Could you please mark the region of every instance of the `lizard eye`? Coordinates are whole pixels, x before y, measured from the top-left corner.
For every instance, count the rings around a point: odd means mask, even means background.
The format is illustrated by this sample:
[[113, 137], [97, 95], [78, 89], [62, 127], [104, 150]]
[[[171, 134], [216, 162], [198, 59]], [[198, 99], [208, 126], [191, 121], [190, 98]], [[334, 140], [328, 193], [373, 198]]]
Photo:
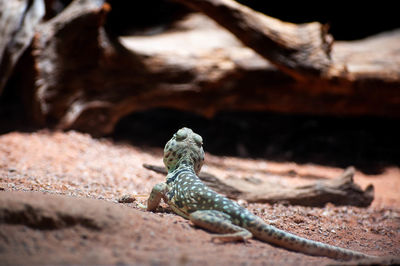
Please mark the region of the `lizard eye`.
[[201, 136], [197, 134], [196, 133], [193, 137], [193, 138], [195, 142], [198, 146], [202, 146], [203, 142], [203, 140]]
[[180, 129], [175, 135], [177, 141], [181, 141], [185, 139], [187, 136], [187, 131], [184, 129]]

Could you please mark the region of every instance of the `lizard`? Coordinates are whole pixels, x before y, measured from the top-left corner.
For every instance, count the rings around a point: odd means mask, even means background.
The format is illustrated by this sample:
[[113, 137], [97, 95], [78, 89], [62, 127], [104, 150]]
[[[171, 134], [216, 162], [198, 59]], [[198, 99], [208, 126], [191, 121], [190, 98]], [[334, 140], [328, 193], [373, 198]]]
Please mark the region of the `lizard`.
[[262, 219], [237, 203], [217, 193], [208, 187], [199, 179], [198, 175], [204, 162], [203, 138], [195, 133], [191, 129], [183, 127], [177, 131], [165, 146], [163, 161], [168, 172], [165, 182], [156, 184], [152, 190], [147, 201], [147, 211], [155, 211], [163, 199], [175, 213], [191, 221], [194, 225], [215, 233], [220, 233], [212, 235], [212, 240], [217, 239], [223, 242], [236, 241], [246, 241], [253, 237], [265, 242], [294, 251], [315, 256], [325, 256], [333, 259], [348, 260], [375, 257], [363, 253], [303, 238], [279, 229], [268, 224]]

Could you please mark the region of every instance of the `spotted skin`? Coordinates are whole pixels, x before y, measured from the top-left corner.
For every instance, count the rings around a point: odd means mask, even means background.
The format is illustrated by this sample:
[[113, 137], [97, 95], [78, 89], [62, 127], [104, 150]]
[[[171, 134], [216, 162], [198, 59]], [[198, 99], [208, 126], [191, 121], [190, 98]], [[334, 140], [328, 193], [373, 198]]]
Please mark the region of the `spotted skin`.
[[317, 256], [325, 256], [335, 259], [348, 260], [373, 257], [362, 253], [306, 239], [281, 230], [267, 224], [260, 218], [238, 204], [215, 192], [206, 186], [197, 176], [204, 162], [204, 152], [202, 147], [203, 141], [201, 137], [188, 128], [183, 128], [177, 131], [165, 147], [163, 160], [168, 172], [165, 183], [158, 184], [153, 188], [148, 200], [147, 209], [151, 211], [156, 209], [162, 199], [179, 215], [192, 221], [196, 225], [220, 235], [213, 235], [213, 239], [218, 239], [222, 241], [234, 241], [241, 240], [245, 241], [253, 236], [258, 239], [291, 250]]

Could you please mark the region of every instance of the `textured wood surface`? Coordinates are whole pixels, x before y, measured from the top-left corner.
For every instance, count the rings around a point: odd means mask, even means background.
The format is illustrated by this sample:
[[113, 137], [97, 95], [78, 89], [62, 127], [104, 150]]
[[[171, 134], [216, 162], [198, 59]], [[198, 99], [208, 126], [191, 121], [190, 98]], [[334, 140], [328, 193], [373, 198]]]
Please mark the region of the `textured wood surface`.
[[220, 25], [202, 14], [192, 14], [177, 22], [169, 30], [149, 36], [126, 36], [112, 39], [104, 28], [110, 7], [101, 0], [94, 1], [76, 0], [53, 19], [40, 23], [21, 67], [22, 71], [17, 71], [16, 77], [24, 91], [26, 110], [37, 124], [56, 127], [62, 129], [77, 129], [97, 135], [110, 134], [119, 120], [130, 113], [157, 108], [170, 108], [187, 111], [209, 117], [220, 111], [270, 111], [283, 113], [346, 116], [366, 115], [400, 117], [400, 53], [398, 47], [400, 40], [400, 31], [389, 32], [362, 40], [347, 42], [334, 42], [319, 23], [297, 25], [283, 22], [227, 0], [190, 1], [190, 5], [216, 20]]
[[35, 28], [44, 15], [44, 4], [43, 0], [35, 0], [31, 1], [27, 0], [20, 1], [8, 0], [0, 0], [0, 79], [0, 95], [6, 83], [21, 55], [27, 47], [30, 44], [35, 32]]

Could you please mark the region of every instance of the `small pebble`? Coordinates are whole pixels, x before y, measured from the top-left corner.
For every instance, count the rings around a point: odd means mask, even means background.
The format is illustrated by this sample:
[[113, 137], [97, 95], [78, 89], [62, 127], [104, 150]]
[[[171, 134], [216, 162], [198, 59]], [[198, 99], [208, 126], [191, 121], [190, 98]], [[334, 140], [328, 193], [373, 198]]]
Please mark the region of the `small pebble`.
[[132, 195], [124, 195], [118, 199], [118, 202], [121, 203], [131, 203], [137, 200], [136, 199], [136, 198]]

